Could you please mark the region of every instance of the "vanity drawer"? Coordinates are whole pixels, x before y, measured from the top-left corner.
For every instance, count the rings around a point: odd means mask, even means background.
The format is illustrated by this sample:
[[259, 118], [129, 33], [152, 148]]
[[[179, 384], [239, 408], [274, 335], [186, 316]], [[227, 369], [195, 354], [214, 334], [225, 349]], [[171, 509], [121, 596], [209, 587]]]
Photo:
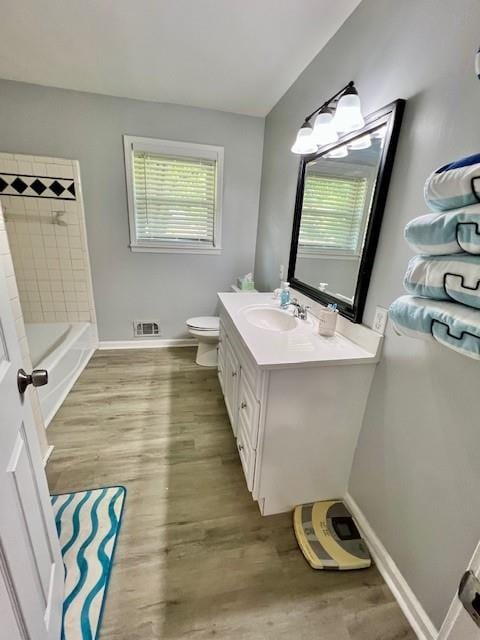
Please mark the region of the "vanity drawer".
[[260, 404], [256, 398], [254, 393], [250, 386], [244, 370], [242, 368], [241, 373], [238, 395], [238, 418], [243, 427], [243, 429], [247, 434], [253, 449], [256, 449], [258, 435], [258, 431], [260, 408]]
[[258, 368], [249, 355], [243, 345], [239, 345], [238, 354], [243, 377], [247, 380], [254, 396], [259, 397], [259, 387], [260, 377]]
[[256, 453], [249, 441], [248, 437], [243, 428], [242, 422], [240, 423], [237, 438], [237, 447], [240, 459], [246, 480], [248, 490], [251, 492], [253, 488], [256, 456]]

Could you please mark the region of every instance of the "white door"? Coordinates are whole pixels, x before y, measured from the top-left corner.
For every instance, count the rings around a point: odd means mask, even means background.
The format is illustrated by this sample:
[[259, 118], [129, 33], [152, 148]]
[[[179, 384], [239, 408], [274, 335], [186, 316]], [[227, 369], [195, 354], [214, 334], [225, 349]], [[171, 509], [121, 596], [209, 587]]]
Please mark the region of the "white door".
[[0, 640], [59, 640], [63, 598], [64, 569], [37, 436], [29, 402], [23, 399], [17, 388], [17, 372], [22, 366], [20, 349], [7, 293], [6, 280], [0, 257]]
[[[438, 640], [479, 640], [480, 636], [480, 629], [471, 618], [463, 606], [459, 599], [458, 594], [456, 594], [453, 600], [444, 622], [439, 633]], [[479, 578], [480, 575], [480, 544], [479, 544], [470, 562], [468, 569]]]

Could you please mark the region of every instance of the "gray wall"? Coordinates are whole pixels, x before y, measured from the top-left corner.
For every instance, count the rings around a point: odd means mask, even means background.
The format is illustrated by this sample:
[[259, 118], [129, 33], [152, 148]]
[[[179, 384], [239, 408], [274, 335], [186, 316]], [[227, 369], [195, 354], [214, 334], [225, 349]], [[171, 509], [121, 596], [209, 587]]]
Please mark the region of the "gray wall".
[[[175, 338], [185, 336], [185, 320], [192, 316], [215, 313], [217, 291], [226, 290], [235, 277], [253, 269], [263, 143], [264, 119], [225, 113], [218, 111], [116, 98], [5, 81], [0, 81], [0, 151], [74, 158], [80, 160], [95, 300], [101, 340], [120, 340], [132, 338], [132, 320], [137, 319], [160, 319], [163, 338]], [[199, 255], [132, 253], [128, 247], [129, 237], [122, 135], [127, 134], [220, 145], [225, 147], [222, 252], [221, 256]]]
[[[351, 78], [357, 82], [366, 114], [401, 96], [408, 100], [364, 321], [371, 325], [376, 305], [388, 306], [402, 291], [402, 276], [411, 253], [403, 240], [403, 228], [408, 220], [426, 211], [421, 192], [427, 173], [442, 163], [480, 150], [479, 104], [480, 84], [473, 71], [474, 54], [479, 43], [480, 5], [477, 0], [365, 0], [295, 83], [267, 117], [256, 267], [257, 283], [265, 289], [277, 286], [278, 265], [287, 264], [298, 161], [289, 150], [302, 117]], [[388, 329], [383, 357], [376, 373], [354, 462], [349, 489], [436, 625], [440, 625], [463, 570], [480, 536], [480, 431], [479, 364], [438, 346], [396, 336]]]

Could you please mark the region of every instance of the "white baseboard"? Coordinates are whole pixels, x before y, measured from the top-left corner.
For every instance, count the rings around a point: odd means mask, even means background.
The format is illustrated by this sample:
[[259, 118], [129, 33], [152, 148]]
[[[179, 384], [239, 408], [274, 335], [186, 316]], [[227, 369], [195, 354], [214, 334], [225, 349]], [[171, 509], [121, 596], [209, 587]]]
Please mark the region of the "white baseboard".
[[54, 449], [54, 445], [50, 445], [47, 450], [43, 459], [43, 463], [44, 467], [46, 466], [50, 457], [53, 452]]
[[192, 347], [197, 345], [199, 343], [193, 338], [187, 338], [183, 339], [150, 339], [115, 341], [100, 341], [97, 347], [101, 350], [122, 349], [137, 349], [156, 348], [179, 347]]
[[462, 612], [463, 606], [458, 597], [455, 596], [450, 606], [441, 628], [438, 636], [438, 640], [448, 640], [451, 636], [454, 630], [454, 626], [458, 624], [458, 620]]
[[364, 515], [351, 495], [348, 492], [344, 499], [345, 503], [352, 514], [368, 546], [375, 564], [395, 598], [419, 640], [437, 640], [438, 636], [437, 630], [393, 560], [377, 536]]

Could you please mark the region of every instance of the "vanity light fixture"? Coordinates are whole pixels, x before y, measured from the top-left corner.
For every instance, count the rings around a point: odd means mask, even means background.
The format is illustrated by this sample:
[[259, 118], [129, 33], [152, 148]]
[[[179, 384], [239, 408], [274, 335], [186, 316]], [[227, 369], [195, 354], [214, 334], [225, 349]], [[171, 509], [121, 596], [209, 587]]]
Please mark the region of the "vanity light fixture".
[[[294, 144], [291, 149], [294, 154], [308, 155], [316, 152], [320, 146], [337, 142], [339, 133], [346, 133], [362, 128], [365, 123], [361, 110], [360, 98], [352, 80], [346, 86], [306, 117], [304, 122], [298, 133]], [[316, 116], [313, 128], [309, 120]]]
[[346, 145], [342, 145], [340, 146], [335, 148], [326, 154], [326, 157], [331, 158], [340, 158], [347, 157], [348, 155], [348, 151]]
[[368, 133], [366, 135], [361, 137], [354, 140], [350, 143], [348, 143], [348, 148], [352, 150], [360, 150], [370, 148], [372, 144], [371, 137]]
[[294, 144], [291, 149], [292, 152], [296, 154], [305, 155], [311, 154], [316, 152], [318, 147], [314, 142], [312, 136], [313, 131], [310, 123], [306, 120], [298, 132], [297, 137]]

